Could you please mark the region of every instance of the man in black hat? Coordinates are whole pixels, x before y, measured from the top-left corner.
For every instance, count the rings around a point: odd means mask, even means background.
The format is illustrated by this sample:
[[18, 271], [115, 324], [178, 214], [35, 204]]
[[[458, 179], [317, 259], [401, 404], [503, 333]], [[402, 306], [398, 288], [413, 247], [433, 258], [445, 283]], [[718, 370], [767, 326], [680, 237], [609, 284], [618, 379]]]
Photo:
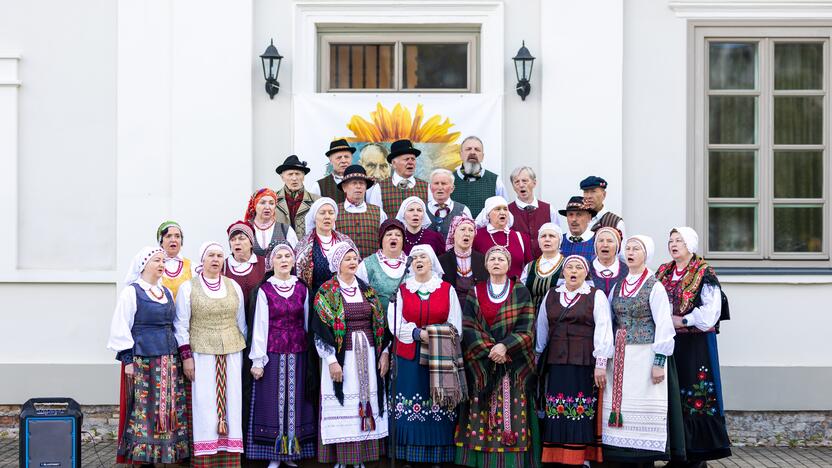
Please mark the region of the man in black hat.
[[572, 196], [564, 209], [557, 212], [566, 218], [569, 232], [565, 234], [561, 246], [561, 252], [565, 257], [573, 254], [583, 256], [590, 265], [594, 254], [594, 233], [589, 227], [590, 220], [597, 213], [587, 205], [582, 196]]
[[462, 163], [454, 174], [455, 179], [454, 183], [455, 189], [451, 198], [455, 201], [461, 203], [469, 208], [474, 217], [479, 215], [485, 204], [485, 200], [495, 195], [506, 198], [505, 187], [500, 177], [496, 174], [485, 169], [482, 165], [484, 154], [483, 142], [478, 136], [468, 136], [463, 141], [460, 147], [460, 156]]
[[418, 179], [414, 176], [416, 168], [416, 158], [421, 154], [420, 150], [414, 148], [410, 140], [397, 140], [391, 146], [391, 150], [387, 157], [387, 161], [391, 164], [393, 171], [390, 177], [380, 181], [367, 192], [367, 202], [382, 208], [385, 213], [397, 213], [400, 206], [405, 199], [412, 196], [420, 197], [427, 205], [428, 199], [428, 185], [426, 181]]
[[386, 214], [377, 206], [366, 203], [365, 196], [366, 190], [374, 185], [373, 179], [367, 176], [365, 169], [358, 164], [347, 167], [342, 180], [338, 185], [338, 189], [344, 193], [346, 199], [338, 204], [338, 215], [336, 223], [339, 232], [348, 236], [359, 249], [359, 256], [363, 258], [369, 256], [378, 249], [378, 228], [387, 218]]
[[345, 169], [352, 164], [353, 153], [357, 150], [350, 146], [345, 139], [338, 139], [331, 142], [329, 150], [326, 153], [332, 167], [332, 172], [318, 181], [316, 185], [312, 188], [311, 192], [317, 195], [331, 198], [338, 202], [344, 201], [344, 193], [337, 188], [343, 177]]
[[276, 168], [276, 172], [280, 175], [284, 185], [281, 189], [277, 191], [276, 210], [276, 222], [286, 224], [292, 227], [299, 240], [305, 236], [305, 216], [313, 203], [320, 197], [306, 190], [304, 186], [305, 175], [311, 172], [305, 161], [300, 161], [297, 155], [290, 155], [281, 165]]
[[594, 210], [596, 213], [591, 220], [589, 226], [594, 231], [602, 227], [612, 227], [618, 229], [622, 236], [622, 239], [626, 239], [625, 234], [625, 227], [623, 218], [607, 210], [604, 204], [606, 196], [607, 181], [599, 176], [589, 176], [580, 182], [580, 188], [583, 192], [585, 201], [588, 207]]

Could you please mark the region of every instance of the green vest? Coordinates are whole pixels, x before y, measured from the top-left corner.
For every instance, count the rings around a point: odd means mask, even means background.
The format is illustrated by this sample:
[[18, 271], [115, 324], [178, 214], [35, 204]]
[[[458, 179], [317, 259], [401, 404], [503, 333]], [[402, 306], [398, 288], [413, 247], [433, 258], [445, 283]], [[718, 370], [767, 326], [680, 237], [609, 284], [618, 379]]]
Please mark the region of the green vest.
[[498, 176], [494, 173], [484, 169], [483, 176], [477, 180], [467, 181], [459, 177], [458, 171], [454, 171], [455, 186], [451, 198], [456, 202], [461, 203], [470, 209], [472, 216], [477, 217], [484, 207], [486, 199], [496, 195], [496, 184]]

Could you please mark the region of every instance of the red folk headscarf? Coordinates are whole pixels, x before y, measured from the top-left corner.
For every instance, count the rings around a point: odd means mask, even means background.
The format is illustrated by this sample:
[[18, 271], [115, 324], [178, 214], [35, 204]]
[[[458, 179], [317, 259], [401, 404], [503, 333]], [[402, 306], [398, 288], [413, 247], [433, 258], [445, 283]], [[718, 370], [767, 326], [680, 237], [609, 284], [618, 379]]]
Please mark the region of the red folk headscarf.
[[248, 204], [244, 218], [247, 221], [251, 222], [254, 220], [256, 213], [255, 208], [260, 199], [264, 197], [269, 196], [273, 198], [277, 203], [277, 197], [276, 193], [272, 190], [268, 188], [262, 188], [254, 193], [251, 197]]

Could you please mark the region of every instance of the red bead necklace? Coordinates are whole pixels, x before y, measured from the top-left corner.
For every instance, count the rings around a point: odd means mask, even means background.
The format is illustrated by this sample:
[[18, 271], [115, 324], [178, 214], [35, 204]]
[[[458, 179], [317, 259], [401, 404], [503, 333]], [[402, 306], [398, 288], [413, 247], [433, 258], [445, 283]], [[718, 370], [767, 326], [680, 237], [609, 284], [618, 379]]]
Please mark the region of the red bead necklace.
[[641, 275], [632, 283], [625, 278], [621, 286], [621, 292], [623, 296], [628, 297], [632, 297], [634, 293], [638, 291], [646, 279], [648, 270], [645, 268]]
[[216, 283], [211, 283], [205, 278], [204, 274], [200, 273], [200, 276], [203, 282], [207, 288], [211, 291], [215, 292], [220, 290], [222, 282], [222, 278], [220, 276], [218, 279]]

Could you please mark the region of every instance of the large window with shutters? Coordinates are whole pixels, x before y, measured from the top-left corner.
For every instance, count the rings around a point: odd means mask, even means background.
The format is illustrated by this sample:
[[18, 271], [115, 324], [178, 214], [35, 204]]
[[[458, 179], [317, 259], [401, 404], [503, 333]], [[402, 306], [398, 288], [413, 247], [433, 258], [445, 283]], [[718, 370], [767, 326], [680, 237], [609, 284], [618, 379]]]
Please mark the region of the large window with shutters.
[[319, 30], [319, 59], [318, 88], [320, 92], [458, 92], [469, 93], [478, 92], [478, 47], [479, 27], [446, 25], [417, 26], [353, 25], [349, 27], [320, 25]]
[[829, 127], [830, 123], [829, 88], [829, 44], [832, 28], [701, 27], [695, 29], [694, 92], [695, 124], [693, 152], [694, 165], [695, 221], [703, 238], [703, 250], [707, 257], [734, 266], [829, 266]]

